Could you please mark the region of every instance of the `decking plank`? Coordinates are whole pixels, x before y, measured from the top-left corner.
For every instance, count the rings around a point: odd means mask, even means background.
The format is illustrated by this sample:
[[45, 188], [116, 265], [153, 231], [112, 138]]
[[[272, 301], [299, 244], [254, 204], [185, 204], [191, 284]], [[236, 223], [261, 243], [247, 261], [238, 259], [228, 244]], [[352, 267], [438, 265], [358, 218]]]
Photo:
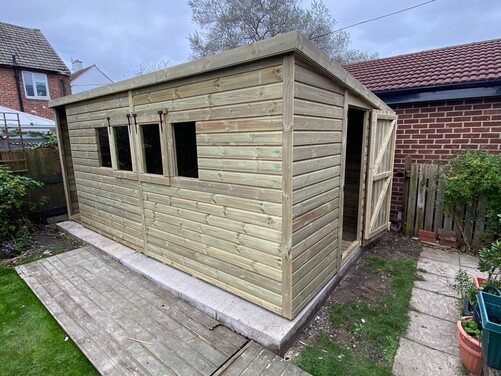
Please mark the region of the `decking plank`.
[[[58, 257], [48, 259], [47, 267], [51, 266], [73, 284], [76, 289], [75, 293], [81, 292], [83, 296], [92, 296], [92, 303], [96, 304], [97, 316], [101, 310], [110, 318], [97, 318], [102, 321], [103, 326], [111, 321], [116, 325], [112, 325], [112, 332], [119, 342], [124, 344], [131, 343], [127, 346], [131, 356], [137, 359], [140, 363], [149, 361], [154, 358], [165, 367], [171, 368], [174, 372], [182, 374], [196, 374], [200, 375], [211, 373], [217, 369], [220, 364], [214, 364], [202, 354], [194, 352], [183, 340], [163, 330], [161, 326], [157, 325], [146, 312], [150, 313], [149, 307], [145, 304], [144, 311], [132, 305], [129, 296], [133, 294], [133, 290], [129, 290], [122, 294], [115, 289], [119, 282], [111, 280], [106, 283], [92, 279], [97, 276], [92, 271], [86, 270], [79, 265], [74, 265], [72, 269], [58, 258]], [[164, 363], [165, 358], [170, 360], [168, 364]], [[220, 361], [224, 362], [224, 356]]]
[[[26, 266], [24, 279], [33, 291], [41, 297], [44, 304], [53, 314], [66, 332], [85, 353], [101, 374], [106, 375], [121, 375], [125, 374], [138, 375], [150, 374], [132, 359], [127, 358], [121, 347], [109, 334], [97, 326], [93, 318], [69, 295], [53, 280], [40, 263], [33, 263]], [[57, 304], [61, 307], [62, 313], [58, 314]], [[84, 332], [83, 336], [79, 335], [80, 327]]]
[[[213, 319], [194, 309], [187, 303], [173, 296], [154, 284], [130, 270], [124, 267], [113, 259], [111, 263], [119, 267], [113, 268], [107, 267], [106, 273], [100, 273], [98, 278], [103, 278], [111, 282], [120, 279], [124, 287], [137, 292], [136, 297], [143, 298], [154, 306], [149, 308], [157, 308], [151, 312], [166, 319], [166, 315], [176, 321], [184, 328], [192, 333], [197, 333], [197, 337], [201, 337], [212, 346], [227, 356], [233, 355], [246, 341], [243, 337], [220, 325], [218, 321]], [[80, 265], [85, 265], [90, 268], [95, 268], [104, 257], [98, 250], [93, 250], [92, 254], [79, 261]], [[76, 258], [68, 262], [75, 264]], [[161, 312], [157, 307], [162, 307]], [[188, 332], [185, 336], [190, 337]]]

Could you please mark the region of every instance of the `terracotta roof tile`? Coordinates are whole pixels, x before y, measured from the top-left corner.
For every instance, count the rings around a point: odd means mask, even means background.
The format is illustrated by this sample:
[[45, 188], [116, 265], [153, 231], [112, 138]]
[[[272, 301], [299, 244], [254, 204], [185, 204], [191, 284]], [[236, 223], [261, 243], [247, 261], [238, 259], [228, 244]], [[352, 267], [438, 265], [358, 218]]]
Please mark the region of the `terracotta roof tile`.
[[18, 65], [23, 68], [28, 68], [59, 72], [66, 75], [70, 75], [70, 71], [57, 54], [40, 30], [27, 28], [0, 22], [0, 65], [5, 65], [12, 66], [12, 55], [16, 55], [16, 60]]
[[345, 69], [372, 91], [382, 91], [470, 82], [497, 79], [501, 79], [501, 39], [497, 39], [454, 46], [385, 58], [344, 65]]

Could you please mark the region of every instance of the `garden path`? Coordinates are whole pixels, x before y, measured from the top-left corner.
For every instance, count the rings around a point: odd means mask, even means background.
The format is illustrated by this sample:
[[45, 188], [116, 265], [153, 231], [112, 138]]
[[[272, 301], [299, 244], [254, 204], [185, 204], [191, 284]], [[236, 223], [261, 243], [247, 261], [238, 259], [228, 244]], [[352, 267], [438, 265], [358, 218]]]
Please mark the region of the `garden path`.
[[459, 269], [465, 270], [470, 276], [482, 274], [477, 271], [478, 259], [474, 257], [438, 248], [424, 247], [418, 262], [418, 272], [420, 279], [415, 281], [410, 302], [410, 313], [411, 321], [406, 334], [401, 338], [399, 348], [394, 360], [393, 371], [394, 376], [414, 375], [453, 376], [462, 375], [458, 346], [456, 339], [456, 323], [459, 317], [459, 308], [461, 304], [458, 293], [450, 287]]

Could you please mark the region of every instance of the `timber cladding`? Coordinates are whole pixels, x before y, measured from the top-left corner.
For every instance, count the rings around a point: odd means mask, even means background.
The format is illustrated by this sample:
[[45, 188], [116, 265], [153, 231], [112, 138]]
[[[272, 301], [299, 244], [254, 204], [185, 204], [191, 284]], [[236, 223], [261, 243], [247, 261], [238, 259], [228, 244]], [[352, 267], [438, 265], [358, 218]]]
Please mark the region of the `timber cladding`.
[[[88, 94], [81, 93], [55, 103], [58, 112], [64, 112], [67, 123], [59, 121], [60, 138], [68, 134], [69, 151], [63, 147], [68, 191], [76, 191], [74, 218], [86, 226], [150, 256], [224, 289], [289, 319], [293, 319], [333, 277], [339, 269], [342, 255], [340, 233], [343, 132], [348, 106], [347, 85], [358, 94], [361, 85], [349, 77], [333, 79], [341, 68], [335, 65], [323, 71], [304, 55], [296, 53], [298, 33], [270, 39], [272, 54], [266, 51], [266, 41], [234, 50], [251, 58], [241, 59], [240, 63], [224, 66], [226, 59], [239, 60], [227, 52], [208, 61], [198, 61], [151, 76], [140, 87], [129, 81]], [[362, 91], [355, 103], [379, 110], [380, 101], [369, 92]], [[183, 69], [190, 72], [195, 68], [189, 64], [201, 65], [199, 74], [182, 74]], [[212, 62], [219, 62], [222, 67], [205, 70]], [[302, 40], [307, 50], [313, 46]]]

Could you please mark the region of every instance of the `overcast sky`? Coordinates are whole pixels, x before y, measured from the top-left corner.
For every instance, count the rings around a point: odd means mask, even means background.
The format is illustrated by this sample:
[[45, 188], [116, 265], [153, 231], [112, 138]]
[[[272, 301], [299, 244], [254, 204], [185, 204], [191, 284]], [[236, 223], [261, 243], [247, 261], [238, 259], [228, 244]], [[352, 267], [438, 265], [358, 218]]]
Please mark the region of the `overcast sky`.
[[[190, 50], [187, 35], [196, 30], [196, 26], [191, 20], [191, 11], [184, 0], [11, 0], [1, 0], [2, 8], [0, 21], [27, 27], [40, 29], [62, 59], [71, 69], [71, 60], [79, 58], [85, 66], [95, 64], [113, 80], [118, 81], [137, 72], [141, 64], [146, 65], [167, 60], [172, 66], [189, 60]], [[501, 38], [501, 0], [437, 0], [432, 3], [400, 14], [347, 29], [351, 36], [350, 48], [379, 53], [380, 57], [390, 56], [482, 40]], [[343, 27], [421, 3], [426, 0], [323, 0], [339, 23], [336, 27]], [[303, 4], [308, 8], [310, 1], [303, 0]]]

